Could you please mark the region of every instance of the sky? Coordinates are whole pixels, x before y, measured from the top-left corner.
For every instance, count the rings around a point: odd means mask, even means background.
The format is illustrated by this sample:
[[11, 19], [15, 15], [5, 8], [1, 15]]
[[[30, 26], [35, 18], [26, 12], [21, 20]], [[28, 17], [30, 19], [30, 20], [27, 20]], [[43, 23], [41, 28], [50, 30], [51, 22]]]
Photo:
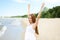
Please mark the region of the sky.
[[23, 15], [27, 14], [27, 7], [29, 3], [31, 5], [30, 9], [30, 13], [37, 13], [40, 9], [42, 3], [44, 2], [45, 3], [45, 7], [50, 8], [57, 6], [60, 6], [60, 0], [0, 0], [0, 16], [12, 16]]

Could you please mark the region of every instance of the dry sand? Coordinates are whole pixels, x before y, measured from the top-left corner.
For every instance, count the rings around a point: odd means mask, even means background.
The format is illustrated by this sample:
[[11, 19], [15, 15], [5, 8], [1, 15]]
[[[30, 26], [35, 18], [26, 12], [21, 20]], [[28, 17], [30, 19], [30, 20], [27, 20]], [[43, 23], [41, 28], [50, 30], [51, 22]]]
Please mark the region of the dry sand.
[[[41, 18], [39, 21], [38, 28], [40, 36], [39, 34], [39, 40], [60, 40], [60, 18], [51, 18], [49, 19], [45, 18]], [[22, 25], [23, 23], [23, 28], [27, 28], [26, 27], [28, 23], [28, 19], [26, 18], [22, 18], [21, 21]], [[22, 34], [21, 37], [22, 35], [22, 40], [24, 40], [24, 32], [20, 33]]]

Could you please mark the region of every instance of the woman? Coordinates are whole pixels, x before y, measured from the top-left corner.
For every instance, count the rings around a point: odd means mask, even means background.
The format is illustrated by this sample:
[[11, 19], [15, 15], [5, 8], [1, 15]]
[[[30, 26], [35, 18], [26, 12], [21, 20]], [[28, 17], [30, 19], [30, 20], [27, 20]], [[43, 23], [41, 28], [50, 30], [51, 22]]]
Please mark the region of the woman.
[[30, 24], [27, 26], [25, 34], [25, 40], [36, 40], [39, 34], [37, 24], [38, 26], [38, 23], [41, 13], [43, 6], [44, 8], [44, 2], [41, 7], [41, 9], [37, 17], [37, 20], [35, 16], [36, 15], [30, 14], [30, 5], [28, 5], [28, 19]]

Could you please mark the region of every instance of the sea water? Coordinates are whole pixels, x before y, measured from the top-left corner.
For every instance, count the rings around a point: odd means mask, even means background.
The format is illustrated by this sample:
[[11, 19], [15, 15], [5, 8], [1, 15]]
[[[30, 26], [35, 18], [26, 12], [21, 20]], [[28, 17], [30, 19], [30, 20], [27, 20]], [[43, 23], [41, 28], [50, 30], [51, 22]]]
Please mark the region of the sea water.
[[21, 35], [22, 32], [24, 32], [23, 28], [24, 29], [22, 26], [19, 18], [1, 18], [0, 20], [0, 24], [6, 26], [7, 28], [7, 29], [4, 34], [0, 37], [0, 40], [22, 40]]

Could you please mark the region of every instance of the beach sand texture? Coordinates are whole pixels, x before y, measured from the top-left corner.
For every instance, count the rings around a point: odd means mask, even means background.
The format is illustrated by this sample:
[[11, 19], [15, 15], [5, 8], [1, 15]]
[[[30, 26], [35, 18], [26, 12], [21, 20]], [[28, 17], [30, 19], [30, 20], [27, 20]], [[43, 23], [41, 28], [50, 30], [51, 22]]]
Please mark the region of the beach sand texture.
[[[41, 40], [60, 40], [60, 19], [58, 18], [51, 18], [49, 19], [45, 18], [41, 18], [39, 21], [38, 27], [39, 33], [40, 34], [38, 39]], [[25, 30], [28, 23], [28, 19], [24, 18], [22, 19], [20, 20], [22, 20], [21, 22], [23, 25], [23, 27]], [[24, 40], [24, 33], [25, 31], [21, 33], [22, 35], [21, 34], [22, 40]]]

